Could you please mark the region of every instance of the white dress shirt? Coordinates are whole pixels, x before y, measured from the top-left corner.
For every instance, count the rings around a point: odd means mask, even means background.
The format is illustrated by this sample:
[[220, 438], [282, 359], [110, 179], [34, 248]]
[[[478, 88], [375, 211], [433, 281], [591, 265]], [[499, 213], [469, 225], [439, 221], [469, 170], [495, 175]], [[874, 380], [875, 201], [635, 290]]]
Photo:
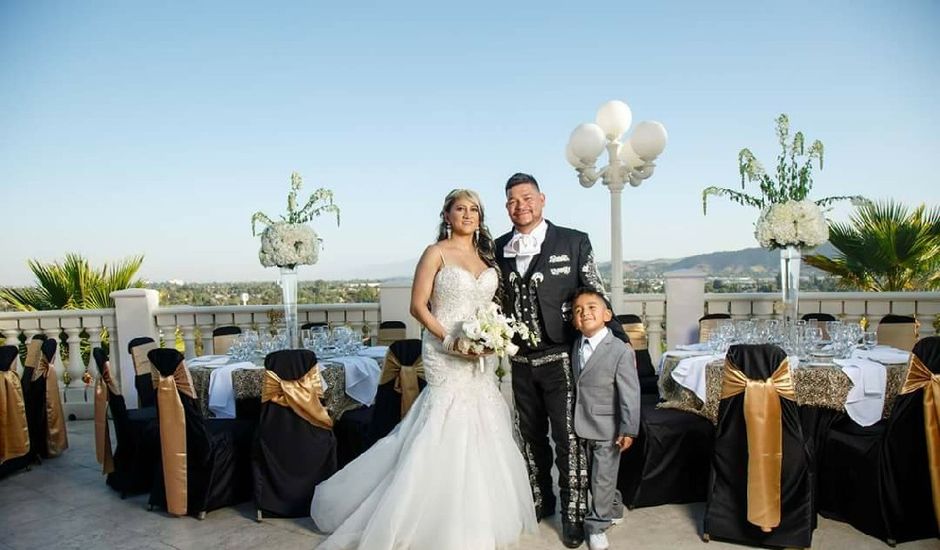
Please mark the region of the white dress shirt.
[[504, 257], [515, 257], [517, 271], [521, 274], [525, 274], [530, 264], [533, 257], [539, 253], [547, 232], [547, 224], [543, 218], [538, 225], [529, 233], [525, 234], [515, 230], [511, 239], [504, 248]]
[[582, 370], [593, 353], [598, 347], [606, 336], [609, 330], [605, 325], [593, 336], [589, 338], [585, 336], [582, 336], [581, 341], [580, 361], [579, 361], [581, 369]]

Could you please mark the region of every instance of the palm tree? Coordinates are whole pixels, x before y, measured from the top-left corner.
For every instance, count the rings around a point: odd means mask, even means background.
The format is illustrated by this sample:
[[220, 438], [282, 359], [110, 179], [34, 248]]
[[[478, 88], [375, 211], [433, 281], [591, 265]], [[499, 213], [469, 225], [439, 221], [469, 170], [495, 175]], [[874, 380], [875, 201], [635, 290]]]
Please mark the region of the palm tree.
[[143, 255], [130, 257], [110, 265], [106, 263], [99, 269], [93, 268], [85, 257], [78, 254], [66, 254], [64, 261], [45, 264], [33, 259], [27, 262], [36, 279], [36, 287], [16, 289], [12, 288], [0, 289], [0, 299], [7, 300], [16, 310], [100, 309], [111, 308], [115, 305], [110, 297], [111, 292], [127, 288], [143, 286], [142, 280], [134, 278], [143, 261]]
[[840, 277], [840, 286], [872, 291], [940, 290], [940, 208], [927, 209], [923, 204], [910, 211], [907, 207], [891, 201], [860, 205], [850, 219], [850, 223], [831, 223], [829, 241], [841, 254], [831, 258], [819, 254], [804, 256], [808, 264]]

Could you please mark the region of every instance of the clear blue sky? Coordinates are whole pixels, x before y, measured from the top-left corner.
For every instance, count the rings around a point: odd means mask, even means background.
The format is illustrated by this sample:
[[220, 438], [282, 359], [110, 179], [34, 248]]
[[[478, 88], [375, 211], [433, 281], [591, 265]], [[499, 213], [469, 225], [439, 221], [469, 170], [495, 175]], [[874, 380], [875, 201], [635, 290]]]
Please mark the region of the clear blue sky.
[[[593, 118], [598, 105], [611, 98], [629, 103], [636, 121], [655, 118], [667, 126], [670, 140], [652, 180], [624, 192], [625, 259], [650, 259], [757, 246], [751, 231], [757, 212], [718, 200], [703, 217], [699, 192], [707, 185], [737, 186], [736, 153], [747, 145], [768, 165], [775, 165], [774, 117], [789, 112], [793, 127], [826, 144], [826, 168], [817, 175], [814, 196], [854, 193], [912, 203], [940, 204], [935, 166], [940, 152], [940, 3], [933, 1], [725, 2], [585, 3], [451, 3], [229, 2], [59, 2], [7, 0], [0, 2], [0, 191], [5, 207], [0, 286], [30, 283], [26, 259], [54, 260], [73, 250], [98, 262], [144, 253], [143, 277], [154, 280], [260, 280], [276, 278], [276, 270], [261, 268], [248, 220], [257, 209], [274, 216], [285, 210], [290, 171], [302, 172], [308, 192], [321, 185], [333, 189], [342, 211], [342, 226], [320, 217], [312, 224], [326, 242], [319, 265], [302, 268], [302, 279], [374, 275], [376, 265], [411, 262], [434, 237], [442, 197], [454, 186], [480, 190], [493, 235], [509, 229], [501, 185], [516, 170], [535, 174], [549, 198], [545, 215], [554, 222], [590, 232], [600, 260], [610, 259], [609, 194], [601, 185], [583, 190], [563, 156], [570, 129]], [[843, 220], [850, 210], [843, 206], [831, 214]]]

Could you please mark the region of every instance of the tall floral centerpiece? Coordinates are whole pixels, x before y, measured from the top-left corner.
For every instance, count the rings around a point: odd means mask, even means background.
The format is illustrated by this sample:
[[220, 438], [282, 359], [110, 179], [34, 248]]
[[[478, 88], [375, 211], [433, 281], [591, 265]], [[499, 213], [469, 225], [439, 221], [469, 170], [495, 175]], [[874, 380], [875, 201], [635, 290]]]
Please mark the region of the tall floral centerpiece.
[[[776, 131], [781, 150], [774, 176], [767, 174], [762, 165], [748, 148], [742, 149], [738, 155], [742, 191], [717, 187], [707, 187], [702, 191], [703, 212], [707, 213], [708, 196], [724, 196], [739, 204], [756, 207], [761, 211], [755, 225], [755, 237], [764, 249], [780, 249], [781, 286], [784, 319], [791, 322], [797, 318], [799, 291], [799, 275], [803, 250], [821, 245], [828, 239], [830, 229], [821, 209], [839, 200], [850, 200], [856, 204], [869, 202], [862, 196], [834, 196], [812, 201], [807, 198], [812, 188], [814, 163], [823, 168], [824, 144], [817, 139], [806, 149], [803, 132], [796, 132], [791, 141], [788, 115], [782, 114], [776, 120]], [[760, 195], [745, 193], [746, 183], [757, 183]]]
[[261, 233], [260, 263], [266, 267], [279, 266], [284, 310], [284, 316], [290, 348], [300, 348], [300, 341], [297, 320], [297, 265], [316, 265], [321, 240], [313, 229], [305, 224], [324, 213], [335, 214], [338, 226], [340, 221], [340, 211], [338, 206], [334, 204], [332, 191], [324, 188], [317, 189], [309, 198], [302, 208], [298, 208], [297, 195], [303, 184], [301, 175], [294, 171], [291, 175], [291, 184], [288, 196], [287, 216], [280, 216], [280, 221], [275, 221], [260, 211], [253, 214], [251, 219], [253, 235], [257, 235], [257, 225], [259, 221], [266, 226]]

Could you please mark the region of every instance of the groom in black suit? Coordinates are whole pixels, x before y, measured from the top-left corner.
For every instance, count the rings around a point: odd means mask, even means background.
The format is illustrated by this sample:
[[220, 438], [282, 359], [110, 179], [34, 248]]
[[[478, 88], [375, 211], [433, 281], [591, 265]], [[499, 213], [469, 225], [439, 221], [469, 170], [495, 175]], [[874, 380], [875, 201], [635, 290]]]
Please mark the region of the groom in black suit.
[[[506, 182], [507, 210], [515, 229], [495, 240], [496, 255], [501, 274], [501, 299], [503, 311], [526, 324], [534, 336], [535, 342], [518, 342], [521, 351], [512, 358], [512, 386], [524, 453], [528, 466], [537, 516], [541, 518], [554, 514], [556, 506], [551, 477], [552, 452], [548, 439], [549, 429], [555, 446], [555, 463], [558, 469], [562, 519], [562, 540], [567, 547], [576, 548], [584, 542], [583, 525], [589, 481], [586, 449], [574, 433], [573, 412], [575, 390], [569, 352], [577, 333], [571, 322], [571, 297], [578, 288], [589, 287], [604, 294], [603, 284], [598, 274], [589, 237], [583, 232], [556, 226], [541, 217], [546, 199], [533, 176], [517, 172]], [[619, 323], [613, 322], [607, 325], [621, 340], [628, 341]]]

